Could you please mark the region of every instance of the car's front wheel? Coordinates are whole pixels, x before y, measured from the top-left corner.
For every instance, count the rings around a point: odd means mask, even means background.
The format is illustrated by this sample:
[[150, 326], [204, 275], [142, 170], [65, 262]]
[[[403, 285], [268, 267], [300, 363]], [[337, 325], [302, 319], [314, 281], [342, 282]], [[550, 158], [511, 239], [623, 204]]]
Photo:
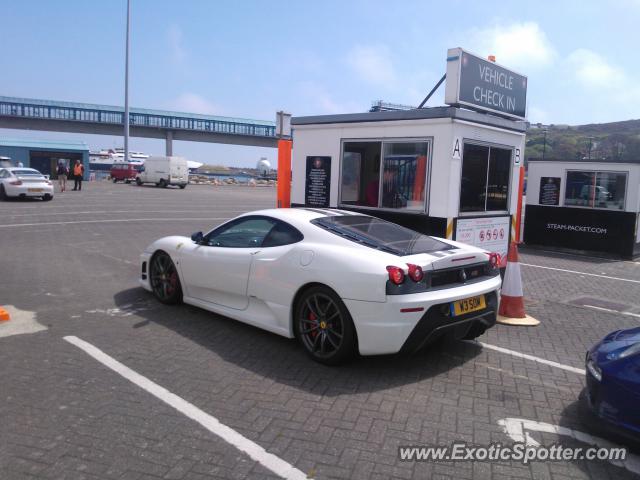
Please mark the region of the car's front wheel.
[[161, 302], [167, 304], [173, 304], [180, 303], [182, 299], [182, 290], [177, 270], [171, 258], [167, 253], [160, 251], [155, 254], [151, 259], [149, 272], [150, 276], [150, 284], [155, 297]]
[[297, 338], [305, 350], [314, 360], [327, 365], [337, 365], [350, 359], [356, 353], [356, 334], [352, 319], [345, 305], [336, 293], [324, 286], [317, 286], [304, 291], [294, 306], [294, 331]]

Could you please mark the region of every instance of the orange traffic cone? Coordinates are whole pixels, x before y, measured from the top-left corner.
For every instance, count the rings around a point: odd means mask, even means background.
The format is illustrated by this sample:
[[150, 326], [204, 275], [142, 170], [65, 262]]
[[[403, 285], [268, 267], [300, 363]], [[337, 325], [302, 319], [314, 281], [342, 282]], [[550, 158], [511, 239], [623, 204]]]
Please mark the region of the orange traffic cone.
[[498, 323], [511, 325], [534, 326], [539, 324], [540, 322], [525, 313], [521, 272], [518, 258], [517, 243], [511, 242], [508, 253], [506, 269], [502, 287], [500, 304], [499, 308]]
[[7, 321], [11, 320], [10, 319], [10, 315], [9, 312], [5, 309], [1, 307], [0, 308], [0, 322]]

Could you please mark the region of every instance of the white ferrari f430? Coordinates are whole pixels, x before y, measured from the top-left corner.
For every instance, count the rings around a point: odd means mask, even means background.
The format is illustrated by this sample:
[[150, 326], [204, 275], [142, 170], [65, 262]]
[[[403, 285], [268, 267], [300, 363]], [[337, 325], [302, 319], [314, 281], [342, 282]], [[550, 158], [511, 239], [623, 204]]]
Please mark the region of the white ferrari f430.
[[475, 338], [495, 324], [501, 284], [498, 255], [468, 245], [424, 235], [378, 218], [342, 210], [296, 208], [255, 211], [232, 219], [205, 234], [199, 231], [190, 237], [170, 236], [154, 241], [141, 256], [141, 285], [155, 295], [159, 301], [168, 304], [184, 302], [290, 338], [296, 338], [314, 360], [327, 364], [339, 364], [357, 353], [368, 355], [413, 352], [443, 335], [459, 338]]

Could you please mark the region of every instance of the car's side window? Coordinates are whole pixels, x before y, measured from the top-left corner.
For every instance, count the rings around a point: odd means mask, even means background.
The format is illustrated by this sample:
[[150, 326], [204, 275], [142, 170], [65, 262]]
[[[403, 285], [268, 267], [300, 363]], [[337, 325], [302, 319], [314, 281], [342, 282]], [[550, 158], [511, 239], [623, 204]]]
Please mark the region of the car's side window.
[[233, 248], [249, 248], [262, 246], [263, 241], [275, 224], [275, 220], [262, 217], [250, 217], [246, 218], [241, 218], [231, 223], [213, 231], [205, 237], [203, 244], [210, 246]]
[[262, 245], [264, 247], [273, 247], [287, 245], [299, 242], [304, 238], [301, 232], [285, 222], [277, 221], [276, 225], [270, 231], [265, 238]]

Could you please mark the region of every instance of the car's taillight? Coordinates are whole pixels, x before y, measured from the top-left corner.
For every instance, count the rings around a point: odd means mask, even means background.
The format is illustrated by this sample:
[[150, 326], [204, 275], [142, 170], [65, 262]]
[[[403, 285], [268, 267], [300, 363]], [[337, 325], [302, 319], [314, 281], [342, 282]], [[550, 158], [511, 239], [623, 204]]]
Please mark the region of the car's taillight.
[[492, 276], [498, 275], [500, 271], [501, 256], [497, 253], [489, 253], [489, 261], [485, 268], [486, 268], [486, 274]]
[[22, 185], [22, 181], [18, 180], [13, 181], [9, 182], [10, 185], [18, 186]]
[[52, 185], [52, 182], [48, 180], [45, 182], [47, 185]]
[[407, 264], [408, 268], [408, 276], [415, 282], [420, 282], [424, 277], [424, 273], [421, 267], [417, 265], [413, 264]]
[[405, 275], [403, 270], [399, 267], [395, 266], [387, 266], [386, 268], [389, 276], [389, 280], [394, 284], [399, 285], [403, 283]]

